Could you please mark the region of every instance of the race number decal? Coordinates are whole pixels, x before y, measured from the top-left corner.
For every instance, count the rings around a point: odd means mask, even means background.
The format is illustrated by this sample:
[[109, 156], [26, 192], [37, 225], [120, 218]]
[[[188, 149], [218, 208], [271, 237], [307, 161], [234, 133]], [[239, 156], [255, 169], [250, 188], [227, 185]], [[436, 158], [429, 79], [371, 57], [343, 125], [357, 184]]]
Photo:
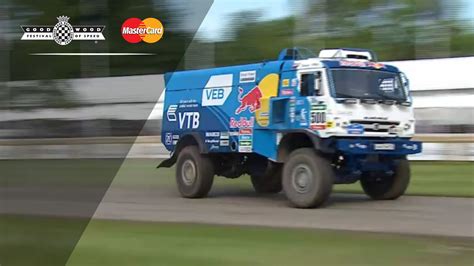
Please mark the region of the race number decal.
[[310, 128], [313, 130], [322, 130], [326, 129], [326, 105], [315, 104], [317, 105], [311, 105], [310, 122]]

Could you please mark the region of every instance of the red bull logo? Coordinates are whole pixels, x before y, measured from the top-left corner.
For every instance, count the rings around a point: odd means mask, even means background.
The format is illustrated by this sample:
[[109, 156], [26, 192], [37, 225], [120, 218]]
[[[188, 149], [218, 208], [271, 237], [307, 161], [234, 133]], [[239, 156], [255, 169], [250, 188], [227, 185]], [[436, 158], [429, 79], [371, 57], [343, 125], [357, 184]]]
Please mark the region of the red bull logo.
[[368, 66], [378, 69], [384, 68], [385, 66], [384, 64], [376, 62], [370, 62], [369, 61]]
[[240, 103], [240, 106], [236, 109], [235, 114], [239, 114], [244, 111], [248, 109], [249, 111], [253, 113], [257, 110], [260, 109], [261, 105], [260, 99], [262, 98], [262, 93], [259, 87], [257, 86], [256, 86], [243, 96], [242, 97], [243, 91], [243, 90], [240, 86], [239, 90], [239, 94], [238, 99]]
[[240, 117], [239, 121], [234, 118], [230, 118], [230, 128], [253, 128], [254, 126], [254, 117], [249, 118], [251, 119], [244, 117]]

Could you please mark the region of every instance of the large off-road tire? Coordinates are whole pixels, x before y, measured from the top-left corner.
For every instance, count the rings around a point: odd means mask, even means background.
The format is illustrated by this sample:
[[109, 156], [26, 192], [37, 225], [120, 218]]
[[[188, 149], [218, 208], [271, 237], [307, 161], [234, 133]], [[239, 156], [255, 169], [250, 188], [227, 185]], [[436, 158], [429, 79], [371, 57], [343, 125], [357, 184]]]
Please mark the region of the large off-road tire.
[[201, 198], [206, 196], [211, 189], [214, 177], [214, 166], [211, 159], [201, 154], [196, 146], [187, 146], [180, 151], [177, 162], [176, 171], [176, 180], [179, 193], [186, 198]]
[[361, 185], [364, 191], [367, 195], [373, 199], [378, 200], [393, 200], [399, 197], [404, 194], [409, 184], [410, 178], [410, 168], [409, 161], [405, 158], [395, 161], [395, 166], [393, 175], [382, 175], [375, 173], [368, 172], [363, 174], [360, 179]]
[[282, 165], [277, 164], [273, 164], [263, 173], [259, 175], [251, 175], [251, 181], [254, 188], [257, 193], [266, 193], [271, 194], [280, 192], [282, 189], [282, 169], [283, 169]]
[[291, 204], [295, 207], [300, 208], [312, 208], [319, 207], [327, 201], [332, 190], [334, 179], [334, 173], [330, 161], [318, 154], [312, 148], [302, 148], [296, 150], [291, 153], [288, 160], [284, 165], [282, 182], [284, 191]]

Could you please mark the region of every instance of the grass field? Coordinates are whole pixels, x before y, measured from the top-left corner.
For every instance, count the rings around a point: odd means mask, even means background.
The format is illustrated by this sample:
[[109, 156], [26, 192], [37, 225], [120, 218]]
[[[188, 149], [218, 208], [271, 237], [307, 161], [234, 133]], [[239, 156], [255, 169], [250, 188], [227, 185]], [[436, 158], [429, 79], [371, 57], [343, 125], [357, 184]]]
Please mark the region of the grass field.
[[[90, 223], [70, 259], [69, 265], [250, 265], [450, 265], [474, 265], [474, 243], [473, 239], [431, 237], [339, 231], [264, 228], [260, 227], [219, 226], [188, 224], [148, 223], [116, 221], [94, 221]], [[173, 169], [156, 169], [157, 160], [126, 160], [115, 175], [120, 163], [114, 160], [54, 160], [0, 161], [4, 182], [0, 186], [18, 187], [27, 186], [48, 188], [54, 186], [67, 193], [91, 187], [104, 187], [104, 192], [114, 175], [113, 185], [127, 187], [167, 186], [171, 189], [175, 189]], [[0, 229], [8, 232], [7, 238], [4, 231], [0, 231], [0, 263], [4, 264], [5, 258], [13, 258], [20, 263], [12, 265], [51, 265], [66, 260], [86, 225], [88, 220], [63, 219], [53, 220], [46, 218], [13, 218], [0, 220]], [[413, 162], [412, 167], [412, 181], [408, 194], [474, 197], [474, 163], [448, 162]], [[233, 180], [216, 178], [216, 186], [239, 186], [252, 189], [248, 176]], [[346, 186], [336, 186], [336, 191], [361, 192], [358, 184]], [[53, 189], [48, 197], [54, 197], [57, 191]], [[100, 198], [100, 193], [89, 194]]]
[[[115, 160], [24, 160], [0, 161], [0, 170], [9, 177], [8, 186], [22, 185], [49, 186], [101, 186], [106, 188], [115, 175], [114, 185], [123, 186], [147, 186], [151, 185], [166, 186], [174, 186], [174, 169], [156, 169], [157, 160], [145, 159], [126, 159], [115, 176], [120, 163]], [[414, 195], [447, 196], [474, 197], [474, 163], [470, 162], [412, 162], [412, 178], [407, 194]], [[234, 180], [216, 177], [215, 183], [220, 186], [238, 186], [251, 188], [249, 177], [244, 176]], [[349, 185], [335, 185], [335, 190], [339, 192], [362, 192], [359, 183]]]
[[358, 232], [291, 229], [183, 224], [151, 223], [107, 221], [92, 221], [77, 246], [69, 260], [68, 266], [83, 265], [183, 265], [208, 266], [233, 265], [237, 266], [246, 265], [368, 265], [474, 265], [474, 245], [471, 239], [426, 237]]
[[[412, 176], [410, 185], [407, 194], [412, 195], [445, 196], [470, 197], [474, 197], [474, 163], [470, 162], [412, 162]], [[122, 167], [114, 181], [117, 185], [138, 184], [146, 184], [150, 182], [157, 182], [163, 185], [174, 185], [174, 169], [166, 169], [152, 170], [147, 167], [149, 161], [127, 160]], [[216, 177], [215, 181], [219, 185], [239, 186], [246, 187], [251, 187], [250, 181], [248, 175], [234, 180]], [[335, 185], [335, 191], [340, 192], [363, 193], [363, 192], [358, 182], [350, 185]], [[142, 174], [139, 176], [135, 175], [138, 171]], [[153, 181], [150, 180], [157, 179]]]

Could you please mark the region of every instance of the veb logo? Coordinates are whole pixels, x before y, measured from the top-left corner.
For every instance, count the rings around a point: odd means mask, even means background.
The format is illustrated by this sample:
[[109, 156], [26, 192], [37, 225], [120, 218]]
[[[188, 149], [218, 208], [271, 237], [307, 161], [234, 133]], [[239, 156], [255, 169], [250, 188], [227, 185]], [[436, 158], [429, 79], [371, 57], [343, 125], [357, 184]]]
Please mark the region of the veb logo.
[[121, 31], [123, 37], [127, 42], [132, 43], [138, 43], [142, 41], [149, 43], [154, 43], [159, 41], [163, 37], [164, 29], [163, 25], [158, 19], [154, 18], [147, 18], [143, 20], [136, 18], [129, 18], [122, 24]]

